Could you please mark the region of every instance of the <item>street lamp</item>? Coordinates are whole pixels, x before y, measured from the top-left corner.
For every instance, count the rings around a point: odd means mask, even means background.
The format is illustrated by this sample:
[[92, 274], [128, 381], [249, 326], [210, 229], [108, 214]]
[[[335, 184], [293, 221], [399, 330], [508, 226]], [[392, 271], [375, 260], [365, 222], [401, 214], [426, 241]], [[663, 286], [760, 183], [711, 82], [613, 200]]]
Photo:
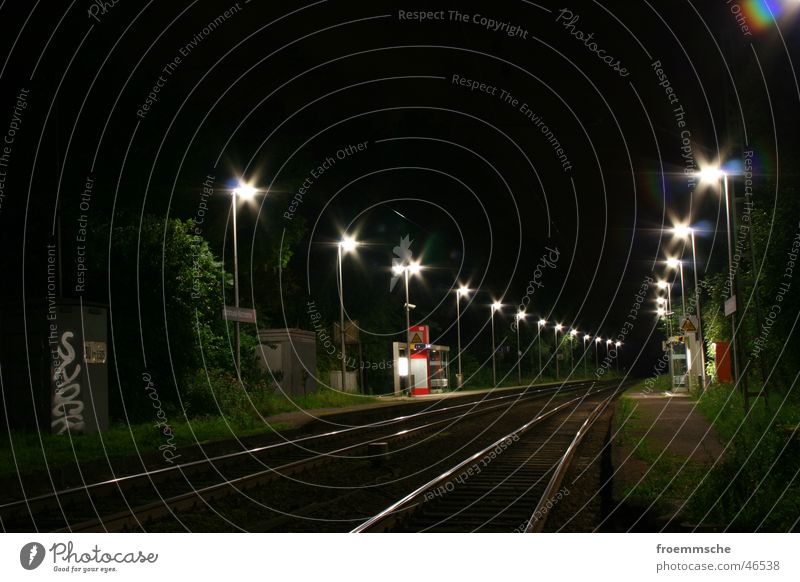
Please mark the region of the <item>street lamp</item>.
[[[417, 261], [412, 261], [406, 264], [399, 263], [392, 266], [392, 270], [395, 275], [403, 275], [404, 280], [405, 296], [406, 326], [406, 353], [410, 367], [412, 349], [410, 323], [410, 311], [412, 307], [409, 301], [409, 277], [419, 273], [422, 268], [421, 264]], [[406, 376], [407, 380], [409, 394], [411, 393], [410, 376]]]
[[499, 301], [495, 301], [491, 306], [491, 322], [492, 344], [492, 363], [493, 383], [493, 387], [497, 387], [496, 372], [496, 351], [495, 332], [494, 315], [496, 311], [500, 311], [502, 309], [502, 305]]
[[458, 369], [457, 378], [457, 388], [461, 389], [463, 380], [461, 357], [461, 339], [460, 316], [460, 300], [462, 296], [465, 297], [469, 294], [469, 290], [466, 286], [462, 285], [456, 290], [457, 323], [457, 365]]
[[595, 348], [596, 366], [596, 370], [599, 369], [599, 345], [602, 341], [602, 337], [596, 337], [595, 340]]
[[618, 341], [615, 344], [616, 349], [615, 351], [615, 355], [617, 372], [619, 375], [619, 371], [620, 349], [622, 345], [622, 342]]
[[537, 342], [538, 346], [539, 366], [539, 377], [541, 381], [543, 371], [542, 366], [542, 353], [541, 336], [541, 332], [542, 328], [546, 326], [547, 321], [541, 318], [537, 323]]
[[683, 239], [690, 238], [691, 242], [692, 256], [692, 265], [694, 280], [695, 310], [697, 317], [698, 327], [697, 331], [700, 345], [700, 359], [701, 363], [700, 378], [700, 385], [701, 389], [706, 389], [705, 372], [705, 345], [703, 331], [700, 298], [698, 281], [699, 277], [696, 258], [695, 229], [685, 225], [676, 225], [673, 229], [673, 234], [678, 238]]
[[678, 269], [680, 277], [681, 289], [681, 294], [682, 312], [683, 317], [686, 317], [686, 308], [685, 297], [684, 284], [683, 269], [683, 265], [682, 261], [676, 258], [669, 258], [665, 261], [668, 268], [673, 269]]
[[[738, 299], [736, 299], [735, 284], [736, 284], [735, 271], [733, 267], [733, 253], [731, 205], [729, 183], [729, 175], [718, 166], [709, 166], [700, 169], [698, 176], [702, 182], [719, 187], [722, 180], [722, 193], [725, 199], [727, 241], [727, 245], [729, 266], [728, 270], [729, 274], [730, 295], [734, 300], [734, 310], [731, 315], [732, 319], [731, 347], [733, 354], [733, 362], [734, 382], [739, 383], [739, 366], [736, 333], [737, 321]], [[743, 385], [745, 408], [747, 410], [747, 388]]]
[[558, 333], [563, 327], [562, 323], [557, 323], [554, 328], [555, 338], [555, 349], [556, 371], [556, 379], [558, 380], [560, 377], [559, 362], [558, 358], [559, 354]]
[[517, 343], [517, 354], [518, 358], [517, 362], [518, 372], [518, 381], [520, 385], [522, 384], [521, 371], [521, 364], [522, 356], [520, 342], [520, 323], [525, 320], [526, 314], [524, 310], [520, 310], [515, 316], [516, 321]]
[[574, 374], [574, 347], [573, 342], [575, 338], [579, 332], [577, 329], [571, 329], [570, 332], [569, 344], [570, 360], [571, 374]]
[[584, 364], [584, 377], [586, 378], [588, 377], [587, 360], [587, 343], [591, 338], [590, 334], [585, 334], [583, 338], [584, 352], [583, 356]]
[[231, 195], [232, 201], [233, 243], [234, 281], [234, 304], [237, 318], [235, 321], [235, 365], [237, 375], [241, 376], [240, 363], [241, 356], [240, 351], [240, 332], [239, 309], [238, 255], [237, 222], [237, 199], [250, 200], [258, 193], [258, 189], [240, 180], [237, 187], [231, 190]]
[[340, 331], [341, 353], [341, 390], [346, 393], [346, 336], [344, 322], [343, 274], [342, 266], [343, 258], [343, 254], [354, 251], [358, 244], [352, 236], [344, 235], [337, 245], [338, 283], [339, 296], [340, 300]]
[[665, 281], [661, 280], [657, 282], [658, 289], [667, 290], [667, 295], [666, 304], [663, 297], [657, 298], [657, 302], [660, 306], [657, 310], [658, 317], [665, 317], [667, 324], [667, 329], [669, 352], [669, 359], [670, 381], [673, 391], [675, 387], [674, 382], [674, 377], [673, 346], [671, 342], [672, 334], [672, 326], [671, 317], [672, 313], [671, 306], [671, 286]]

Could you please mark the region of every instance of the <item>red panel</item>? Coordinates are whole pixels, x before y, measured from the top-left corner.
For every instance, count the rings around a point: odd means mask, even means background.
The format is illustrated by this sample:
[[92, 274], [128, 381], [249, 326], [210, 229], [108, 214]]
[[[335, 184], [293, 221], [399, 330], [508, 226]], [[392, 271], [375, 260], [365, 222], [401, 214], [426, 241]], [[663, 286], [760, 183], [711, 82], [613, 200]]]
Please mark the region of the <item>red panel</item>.
[[414, 396], [431, 394], [430, 393], [430, 388], [426, 387], [417, 387], [413, 389], [413, 394]]
[[715, 342], [715, 350], [716, 372], [718, 381], [722, 383], [727, 383], [732, 381], [730, 358], [730, 343], [721, 341], [719, 342]]

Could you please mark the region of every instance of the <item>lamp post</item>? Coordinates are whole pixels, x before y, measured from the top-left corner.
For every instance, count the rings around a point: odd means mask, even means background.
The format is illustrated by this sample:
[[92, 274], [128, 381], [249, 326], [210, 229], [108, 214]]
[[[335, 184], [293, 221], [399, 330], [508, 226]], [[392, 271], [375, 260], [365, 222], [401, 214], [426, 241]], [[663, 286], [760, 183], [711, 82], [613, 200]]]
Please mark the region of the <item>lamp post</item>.
[[525, 320], [526, 315], [525, 311], [520, 310], [515, 316], [516, 321], [517, 349], [517, 355], [518, 381], [520, 386], [522, 384], [521, 367], [521, 363], [522, 357], [520, 341], [520, 326], [521, 322]]
[[673, 356], [673, 346], [671, 341], [672, 337], [672, 326], [671, 317], [672, 313], [671, 304], [671, 287], [667, 281], [662, 280], [657, 282], [658, 289], [667, 290], [667, 299], [660, 297], [657, 300], [658, 304], [664, 306], [657, 309], [657, 315], [660, 317], [665, 317], [667, 322], [667, 327], [669, 355], [670, 386], [674, 392], [675, 387], [674, 380], [675, 380]]
[[[411, 305], [409, 301], [409, 279], [410, 275], [414, 275], [419, 273], [422, 267], [418, 261], [412, 261], [406, 264], [397, 264], [392, 267], [393, 272], [397, 275], [403, 275], [404, 280], [405, 298], [406, 326], [406, 354], [409, 364], [409, 372], [411, 365], [411, 355], [412, 351], [410, 321], [410, 315]], [[410, 372], [406, 381], [408, 385], [407, 388], [411, 394], [410, 377]]]
[[616, 349], [615, 352], [615, 356], [617, 373], [619, 374], [620, 370], [619, 369], [620, 351], [621, 351], [622, 342], [618, 341], [615, 344]]
[[538, 346], [539, 368], [539, 377], [541, 381], [543, 371], [542, 366], [542, 354], [541, 335], [541, 331], [543, 327], [547, 324], [546, 320], [540, 319], [537, 323], [537, 342]]
[[461, 357], [461, 338], [460, 315], [460, 299], [462, 296], [466, 297], [470, 290], [465, 286], [461, 285], [456, 291], [457, 324], [457, 366], [458, 370], [457, 377], [457, 388], [461, 389], [463, 380]]
[[672, 334], [672, 324], [671, 317], [672, 313], [671, 296], [671, 285], [666, 281], [658, 281], [657, 285], [659, 289], [666, 290], [667, 294], [665, 313], [667, 317], [668, 334], [671, 338]]
[[573, 343], [575, 338], [579, 332], [577, 329], [570, 329], [569, 345], [570, 359], [570, 366], [572, 376], [575, 372], [574, 367], [574, 345]]
[[[734, 310], [731, 314], [731, 343], [734, 383], [738, 385], [740, 372], [738, 356], [736, 332], [737, 324], [738, 300], [736, 293], [736, 278], [733, 263], [732, 217], [729, 184], [729, 175], [719, 167], [714, 166], [702, 169], [698, 174], [701, 181], [718, 186], [722, 180], [722, 193], [725, 199], [727, 242], [729, 269], [729, 277], [730, 295], [734, 300]], [[748, 407], [748, 392], [743, 382], [742, 386], [746, 411]]]
[[343, 269], [342, 271], [343, 254], [354, 251], [358, 243], [352, 236], [344, 235], [341, 240], [337, 245], [338, 271], [338, 286], [340, 302], [340, 332], [341, 354], [341, 390], [346, 392], [346, 336], [344, 322]]
[[240, 341], [240, 322], [238, 318], [239, 312], [239, 292], [238, 269], [238, 249], [237, 226], [237, 199], [250, 200], [257, 194], [258, 190], [252, 186], [240, 181], [237, 187], [231, 191], [232, 204], [233, 242], [234, 282], [234, 304], [237, 316], [235, 323], [235, 365], [237, 376], [241, 376], [240, 362], [241, 358]]
[[689, 237], [691, 242], [692, 258], [692, 265], [694, 281], [695, 311], [697, 318], [698, 325], [697, 334], [699, 339], [700, 349], [700, 360], [701, 364], [700, 375], [700, 385], [701, 389], [706, 389], [706, 378], [705, 371], [706, 367], [705, 356], [705, 345], [703, 331], [702, 316], [698, 281], [699, 275], [697, 267], [695, 235], [695, 229], [685, 225], [678, 225], [673, 228], [673, 232], [677, 238], [684, 238]]
[[610, 356], [609, 352], [610, 348], [609, 347], [613, 342], [613, 340], [609, 339], [607, 339], [606, 342], [606, 359], [608, 360]]
[[588, 379], [587, 348], [587, 341], [591, 339], [591, 337], [589, 334], [585, 334], [583, 338], [584, 354], [583, 353], [584, 367], [584, 377]]
[[683, 317], [685, 317], [687, 312], [686, 310], [685, 295], [684, 279], [683, 272], [683, 265], [682, 261], [676, 258], [669, 258], [665, 261], [668, 268], [677, 268], [679, 272], [681, 288], [681, 299], [682, 313]]
[[502, 305], [499, 301], [495, 301], [491, 306], [491, 322], [492, 344], [492, 365], [493, 383], [493, 387], [497, 387], [496, 372], [496, 353], [495, 330], [494, 318], [495, 312], [502, 309]]
[[595, 348], [596, 366], [596, 370], [599, 369], [599, 345], [602, 341], [602, 337], [596, 337], [595, 340]]
[[554, 328], [555, 338], [555, 349], [556, 371], [556, 380], [560, 379], [559, 360], [559, 355], [558, 332], [563, 328], [563, 324], [557, 323]]

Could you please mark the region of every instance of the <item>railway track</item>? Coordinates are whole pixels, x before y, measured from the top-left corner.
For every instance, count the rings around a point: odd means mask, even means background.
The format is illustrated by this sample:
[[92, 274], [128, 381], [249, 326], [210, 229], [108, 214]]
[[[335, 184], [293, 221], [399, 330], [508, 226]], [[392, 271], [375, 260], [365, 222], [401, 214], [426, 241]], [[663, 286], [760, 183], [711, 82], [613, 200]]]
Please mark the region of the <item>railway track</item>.
[[422, 486], [354, 529], [354, 533], [375, 532], [541, 532], [553, 506], [570, 491], [562, 486], [563, 478], [580, 443], [595, 421], [626, 385], [600, 388], [553, 406]]
[[475, 401], [456, 403], [359, 426], [350, 427], [216, 456], [177, 465], [106, 480], [0, 505], [0, 522], [4, 531], [54, 531], [89, 532], [141, 530], [148, 522], [197, 508], [204, 508], [209, 502], [233, 494], [246, 495], [249, 489], [341, 459], [365, 458], [372, 455], [376, 442], [395, 449], [405, 441], [417, 439], [459, 421], [506, 408], [533, 399], [550, 397], [587, 388], [591, 382], [575, 382], [564, 386], [513, 391]]

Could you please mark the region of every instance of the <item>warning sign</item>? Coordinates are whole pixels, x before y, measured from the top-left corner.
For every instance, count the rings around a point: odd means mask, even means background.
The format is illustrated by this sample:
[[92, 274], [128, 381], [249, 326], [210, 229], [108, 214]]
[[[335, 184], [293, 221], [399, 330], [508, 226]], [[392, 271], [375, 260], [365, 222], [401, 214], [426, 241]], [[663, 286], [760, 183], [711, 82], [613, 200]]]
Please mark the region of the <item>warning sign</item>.
[[422, 343], [422, 340], [420, 335], [417, 331], [412, 338], [411, 344], [412, 343], [416, 344], [418, 343]]
[[693, 333], [697, 331], [697, 326], [693, 318], [687, 316], [682, 322], [680, 328], [683, 332], [688, 333]]

